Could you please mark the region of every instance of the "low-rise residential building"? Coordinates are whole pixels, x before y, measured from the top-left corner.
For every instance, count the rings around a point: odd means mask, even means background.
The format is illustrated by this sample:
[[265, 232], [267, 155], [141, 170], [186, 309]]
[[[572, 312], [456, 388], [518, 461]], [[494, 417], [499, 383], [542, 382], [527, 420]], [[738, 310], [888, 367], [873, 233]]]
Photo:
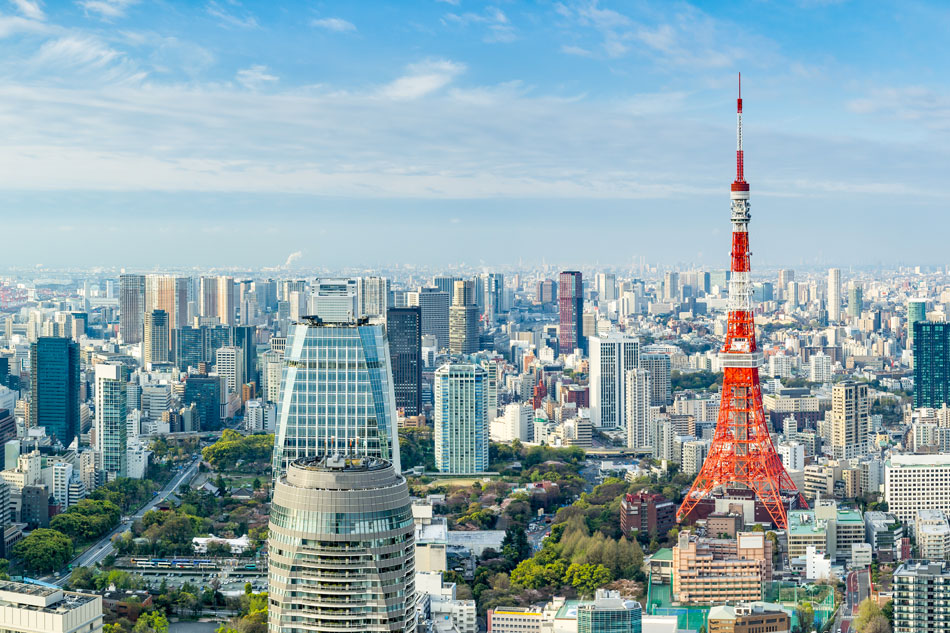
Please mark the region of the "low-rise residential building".
[[914, 528], [919, 556], [923, 560], [938, 561], [947, 560], [950, 555], [950, 524], [945, 513], [939, 510], [919, 509], [916, 514]]
[[415, 563], [417, 572], [442, 572], [447, 570], [447, 553], [448, 531], [447, 520], [443, 517], [434, 517], [432, 503], [424, 502], [417, 502], [412, 504], [412, 511], [415, 528]]
[[636, 532], [653, 535], [664, 535], [674, 526], [676, 510], [675, 504], [661, 495], [642, 491], [636, 493], [626, 494], [621, 501], [620, 514], [621, 529], [627, 537]]
[[719, 604], [729, 601], [755, 601], [761, 599], [764, 584], [772, 579], [772, 543], [762, 532], [743, 532], [738, 534], [736, 539], [721, 539], [699, 538], [687, 532], [679, 534], [678, 544], [673, 549], [672, 591], [674, 601], [683, 604]]
[[828, 464], [809, 464], [803, 470], [804, 474], [803, 476], [804, 486], [803, 493], [807, 498], [812, 499], [819, 497], [826, 497], [830, 498], [834, 496], [834, 491], [835, 482], [840, 480], [840, 467]]
[[901, 539], [904, 537], [904, 527], [894, 514], [878, 511], [869, 511], [864, 513], [865, 533], [865, 541], [870, 544], [878, 559], [886, 562], [895, 560]]

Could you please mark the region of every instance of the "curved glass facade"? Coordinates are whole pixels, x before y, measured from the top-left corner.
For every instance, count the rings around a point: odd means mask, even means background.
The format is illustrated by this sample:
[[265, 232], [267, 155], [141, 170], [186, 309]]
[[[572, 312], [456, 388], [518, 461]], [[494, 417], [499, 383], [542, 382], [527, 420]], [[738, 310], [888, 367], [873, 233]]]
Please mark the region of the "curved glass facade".
[[327, 467], [328, 460], [312, 460], [291, 463], [286, 474], [277, 480], [271, 514], [269, 545], [269, 584], [270, 612], [268, 626], [270, 633], [328, 633], [348, 630], [366, 632], [415, 631], [414, 532], [408, 489], [404, 478], [393, 471], [392, 464], [383, 460], [341, 460]]
[[274, 459], [275, 478], [286, 471], [287, 465], [295, 459], [333, 454], [379, 457], [391, 461], [398, 473], [400, 466], [396, 428], [396, 410], [388, 347], [382, 326], [378, 324], [325, 324], [307, 321], [292, 325], [286, 344], [278, 408], [278, 420]]

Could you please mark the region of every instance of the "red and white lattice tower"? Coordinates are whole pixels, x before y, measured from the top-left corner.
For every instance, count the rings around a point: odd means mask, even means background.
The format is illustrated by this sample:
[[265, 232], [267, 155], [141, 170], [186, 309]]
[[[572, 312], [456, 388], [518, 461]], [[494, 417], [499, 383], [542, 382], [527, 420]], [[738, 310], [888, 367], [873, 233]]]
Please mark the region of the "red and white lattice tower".
[[[787, 516], [782, 493], [797, 491], [772, 443], [764, 416], [758, 369], [764, 357], [757, 347], [751, 301], [750, 260], [748, 229], [750, 217], [749, 186], [744, 177], [744, 160], [742, 144], [742, 106], [740, 77], [737, 135], [737, 176], [731, 187], [732, 252], [727, 335], [718, 358], [724, 373], [719, 413], [714, 437], [707, 457], [688, 494], [679, 509], [677, 519], [683, 521], [702, 499], [718, 488], [739, 484], [753, 490], [757, 499], [767, 510], [774, 524], [781, 529], [787, 528]], [[808, 507], [804, 499], [798, 494], [801, 506]]]

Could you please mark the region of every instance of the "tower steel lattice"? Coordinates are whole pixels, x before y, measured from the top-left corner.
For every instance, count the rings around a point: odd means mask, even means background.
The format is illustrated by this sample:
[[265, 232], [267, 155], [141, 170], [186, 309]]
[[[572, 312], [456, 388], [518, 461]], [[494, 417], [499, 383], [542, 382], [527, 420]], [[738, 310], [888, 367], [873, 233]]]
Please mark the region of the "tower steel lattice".
[[[798, 492], [772, 443], [765, 419], [758, 370], [764, 356], [757, 346], [751, 300], [750, 259], [748, 228], [750, 217], [749, 186], [744, 177], [744, 158], [742, 142], [741, 74], [737, 103], [737, 176], [731, 187], [731, 215], [732, 227], [731, 278], [729, 284], [729, 309], [727, 333], [719, 357], [724, 373], [720, 406], [715, 433], [707, 458], [677, 514], [678, 521], [684, 521], [701, 500], [718, 488], [739, 484], [751, 489], [760, 503], [766, 508], [775, 525], [782, 529], [787, 528], [787, 515], [781, 492]], [[799, 502], [803, 508], [808, 506], [804, 499], [799, 493]]]

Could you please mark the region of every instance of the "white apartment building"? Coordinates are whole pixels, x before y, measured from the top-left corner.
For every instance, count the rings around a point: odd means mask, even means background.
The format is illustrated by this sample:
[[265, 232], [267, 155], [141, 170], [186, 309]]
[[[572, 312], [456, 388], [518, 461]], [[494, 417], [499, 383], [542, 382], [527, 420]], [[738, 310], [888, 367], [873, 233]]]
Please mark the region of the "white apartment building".
[[52, 468], [53, 481], [52, 490], [52, 494], [57, 504], [63, 512], [70, 506], [69, 490], [69, 486], [73, 473], [73, 465], [65, 462], [55, 462]]
[[888, 505], [888, 511], [893, 514], [906, 525], [913, 527], [918, 509], [939, 510], [945, 513], [950, 512], [950, 454], [942, 455], [894, 455], [885, 463], [884, 476], [884, 498]]
[[694, 440], [683, 443], [682, 452], [682, 460], [680, 472], [686, 475], [694, 476], [698, 474], [708, 454], [710, 443], [708, 440]]
[[216, 352], [216, 358], [215, 369], [217, 374], [225, 378], [227, 382], [227, 388], [229, 393], [238, 393], [245, 382], [245, 374], [243, 364], [243, 350], [235, 346], [225, 346], [220, 348]]
[[777, 448], [786, 470], [803, 470], [805, 467], [805, 449], [804, 445], [797, 441], [781, 442]]
[[443, 473], [466, 474], [485, 472], [488, 468], [489, 422], [487, 416], [487, 374], [482, 367], [472, 364], [446, 364], [436, 370], [434, 385], [434, 448], [436, 469]]
[[624, 405], [625, 411], [627, 442], [627, 448], [652, 448], [655, 438], [651, 435], [653, 410], [651, 403], [651, 373], [643, 368], [627, 370], [625, 377], [625, 400]]
[[821, 352], [817, 352], [810, 357], [808, 375], [810, 381], [823, 384], [832, 382], [832, 366], [831, 357]]
[[932, 561], [948, 560], [950, 556], [950, 524], [945, 513], [939, 510], [932, 510], [920, 509], [916, 514], [914, 529], [920, 558]]
[[251, 433], [258, 433], [273, 432], [276, 427], [276, 405], [272, 403], [265, 403], [260, 399], [250, 400], [245, 403], [245, 429]]
[[625, 401], [625, 376], [627, 371], [639, 368], [640, 343], [638, 338], [629, 336], [618, 332], [610, 332], [603, 336], [589, 338], [590, 359], [590, 406], [592, 423], [599, 428], [626, 428]]
[[505, 406], [503, 415], [495, 418], [492, 422], [490, 430], [491, 440], [499, 442], [510, 442], [517, 439], [523, 442], [533, 441], [533, 423], [534, 413], [529, 404], [517, 403], [510, 403]]

